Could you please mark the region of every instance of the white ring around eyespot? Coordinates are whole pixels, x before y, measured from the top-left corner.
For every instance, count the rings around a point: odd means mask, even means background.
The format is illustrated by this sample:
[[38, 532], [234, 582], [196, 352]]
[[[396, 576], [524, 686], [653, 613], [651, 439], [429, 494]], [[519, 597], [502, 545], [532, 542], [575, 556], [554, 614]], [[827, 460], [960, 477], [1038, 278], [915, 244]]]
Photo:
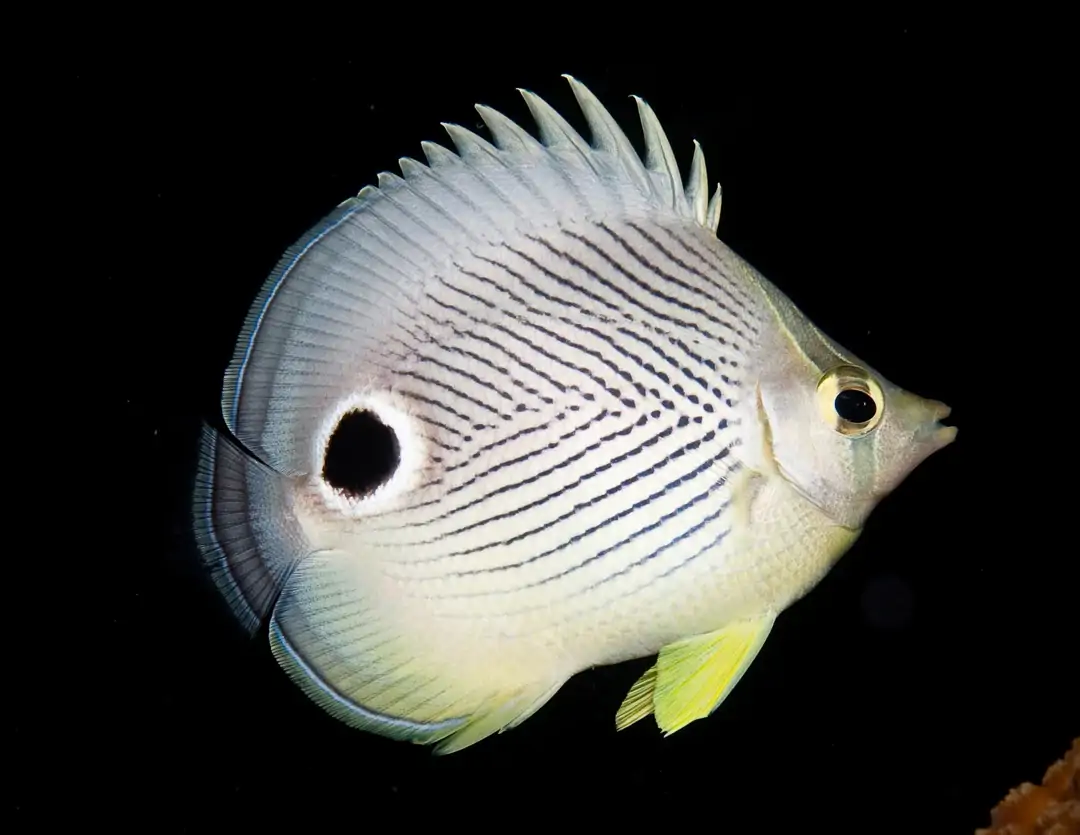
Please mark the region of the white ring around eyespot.
[[[358, 517], [385, 509], [400, 495], [418, 484], [427, 450], [403, 399], [387, 391], [352, 392], [336, 404], [323, 420], [315, 436], [313, 450], [313, 472], [318, 474], [316, 479], [321, 497], [328, 507], [350, 517]], [[330, 438], [344, 415], [354, 411], [367, 411], [373, 413], [378, 420], [394, 432], [399, 449], [399, 462], [391, 477], [371, 493], [361, 497], [351, 497], [330, 485], [322, 476], [324, 457]]]

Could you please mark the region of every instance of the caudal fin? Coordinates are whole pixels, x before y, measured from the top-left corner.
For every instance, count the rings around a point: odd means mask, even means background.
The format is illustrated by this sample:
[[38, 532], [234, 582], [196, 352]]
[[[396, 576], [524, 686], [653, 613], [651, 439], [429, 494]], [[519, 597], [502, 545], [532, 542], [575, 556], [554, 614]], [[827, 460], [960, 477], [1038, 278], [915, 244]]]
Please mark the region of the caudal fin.
[[254, 458], [225, 436], [208, 426], [203, 426], [193, 500], [193, 528], [198, 549], [211, 577], [236, 617], [249, 632], [254, 632], [263, 623], [295, 565], [308, 551], [308, 545], [290, 509], [290, 485], [288, 479]]

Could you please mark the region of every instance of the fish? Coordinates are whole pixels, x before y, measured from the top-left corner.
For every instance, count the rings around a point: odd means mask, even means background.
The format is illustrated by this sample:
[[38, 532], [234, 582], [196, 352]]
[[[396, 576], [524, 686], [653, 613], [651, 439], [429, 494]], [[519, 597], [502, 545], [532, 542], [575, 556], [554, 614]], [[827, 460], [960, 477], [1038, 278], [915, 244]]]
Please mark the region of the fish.
[[279, 666], [320, 708], [354, 728], [448, 754], [519, 725], [547, 703], [571, 677], [590, 668], [656, 656], [614, 715], [619, 731], [651, 715], [666, 736], [714, 713], [749, 668], [781, 612], [810, 591], [859, 537], [869, 513], [914, 469], [957, 437], [948, 406], [902, 389], [820, 331], [780, 290], [717, 238], [722, 189], [711, 193], [699, 142], [684, 182], [666, 133], [648, 102], [634, 96], [644, 136], [644, 156], [584, 83], [565, 75], [592, 135], [589, 142], [537, 94], [522, 90], [537, 136], [488, 106], [475, 106], [491, 138], [445, 122], [453, 149], [424, 141], [425, 164], [408, 157], [338, 207], [286, 252], [251, 305], [224, 376], [221, 429], [203, 425], [192, 499], [193, 533], [202, 562], [239, 624], [254, 636], [264, 630]]

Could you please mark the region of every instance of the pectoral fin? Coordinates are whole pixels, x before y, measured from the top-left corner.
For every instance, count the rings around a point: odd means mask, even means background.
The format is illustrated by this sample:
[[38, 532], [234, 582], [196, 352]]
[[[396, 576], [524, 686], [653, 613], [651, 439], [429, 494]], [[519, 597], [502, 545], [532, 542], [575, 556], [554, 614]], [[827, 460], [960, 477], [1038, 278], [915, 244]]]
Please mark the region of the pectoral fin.
[[734, 622], [720, 630], [669, 644], [661, 649], [656, 664], [643, 674], [631, 689], [616, 715], [616, 727], [620, 730], [654, 712], [657, 724], [668, 735], [712, 713], [728, 695], [748, 668], [765, 642], [776, 616], [768, 615], [759, 618]]

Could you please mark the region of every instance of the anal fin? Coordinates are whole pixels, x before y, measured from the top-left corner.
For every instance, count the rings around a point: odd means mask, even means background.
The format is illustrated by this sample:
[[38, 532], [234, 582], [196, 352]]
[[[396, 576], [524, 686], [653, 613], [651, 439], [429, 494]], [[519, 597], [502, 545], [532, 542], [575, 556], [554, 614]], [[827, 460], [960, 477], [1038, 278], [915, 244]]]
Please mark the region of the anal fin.
[[280, 665], [311, 699], [332, 716], [356, 728], [390, 738], [426, 745], [438, 743], [435, 754], [452, 753], [521, 723], [548, 701], [566, 680], [561, 673], [527, 665], [500, 665], [498, 656], [477, 656], [471, 644], [444, 641], [420, 611], [405, 611], [401, 602], [372, 588], [376, 576], [350, 554], [332, 551], [314, 552], [293, 571], [275, 607], [270, 626], [271, 648]]
[[547, 683], [529, 687], [524, 687], [514, 695], [502, 701], [491, 704], [486, 710], [479, 712], [470, 718], [434, 749], [434, 753], [439, 755], [452, 753], [463, 749], [497, 732], [501, 733], [518, 726], [531, 716], [552, 698], [565, 681], [560, 680], [553, 685]]
[[719, 630], [672, 643], [661, 649], [656, 664], [644, 673], [631, 689], [616, 715], [616, 726], [620, 730], [654, 712], [659, 728], [668, 736], [696, 720], [707, 717], [722, 703], [749, 667], [765, 642], [776, 617], [770, 614], [758, 618], [733, 622]]

